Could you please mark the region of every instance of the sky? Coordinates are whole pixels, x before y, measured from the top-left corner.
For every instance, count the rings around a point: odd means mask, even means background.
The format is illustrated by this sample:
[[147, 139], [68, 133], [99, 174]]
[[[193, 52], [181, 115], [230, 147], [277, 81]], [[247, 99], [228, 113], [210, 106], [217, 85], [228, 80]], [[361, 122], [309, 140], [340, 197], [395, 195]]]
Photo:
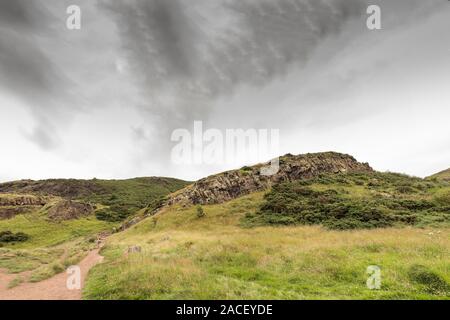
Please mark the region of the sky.
[[[125, 0], [0, 0], [0, 132], [2, 152], [0, 158], [0, 181], [54, 178], [92, 178], [117, 179], [144, 176], [166, 176], [192, 180], [235, 167], [270, 160], [255, 157], [238, 163], [196, 164], [175, 164], [170, 154], [177, 143], [170, 140], [174, 130], [181, 128], [193, 131], [194, 121], [202, 121], [204, 129], [278, 129], [280, 134], [278, 154], [334, 151], [351, 154], [359, 161], [368, 162], [375, 170], [399, 172], [423, 177], [450, 167], [450, 33], [450, 2], [444, 0]], [[368, 5], [378, 5], [381, 9], [381, 30], [369, 30], [366, 25]], [[71, 30], [66, 27], [67, 9], [72, 4], [81, 8], [81, 30]]]

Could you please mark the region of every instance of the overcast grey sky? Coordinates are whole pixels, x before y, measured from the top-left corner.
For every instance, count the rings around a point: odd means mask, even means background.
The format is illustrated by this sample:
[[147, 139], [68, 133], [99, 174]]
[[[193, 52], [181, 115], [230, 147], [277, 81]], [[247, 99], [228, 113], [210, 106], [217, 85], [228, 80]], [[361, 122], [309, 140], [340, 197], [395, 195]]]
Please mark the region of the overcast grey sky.
[[[171, 132], [177, 128], [192, 128], [194, 120], [203, 120], [205, 128], [280, 128], [280, 153], [300, 153], [332, 150], [352, 154], [359, 160], [369, 162], [374, 168], [425, 176], [450, 167], [450, 58], [450, 2], [444, 0], [125, 0], [0, 0], [0, 132], [2, 151], [0, 159], [0, 181], [30, 178], [123, 178], [139, 176], [172, 176], [191, 180], [230, 168], [226, 165], [206, 166], [175, 165], [170, 162]], [[382, 30], [368, 30], [366, 9], [369, 4], [380, 5], [382, 12]], [[80, 6], [82, 13], [82, 30], [68, 30], [66, 8], [73, 4]]]

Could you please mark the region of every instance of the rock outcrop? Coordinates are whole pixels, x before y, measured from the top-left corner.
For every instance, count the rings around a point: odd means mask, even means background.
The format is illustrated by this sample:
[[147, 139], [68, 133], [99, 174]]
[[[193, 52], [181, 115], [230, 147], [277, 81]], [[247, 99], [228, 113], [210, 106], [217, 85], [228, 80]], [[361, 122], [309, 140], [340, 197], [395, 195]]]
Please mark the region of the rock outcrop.
[[48, 217], [53, 220], [59, 221], [76, 219], [84, 217], [92, 214], [95, 209], [94, 205], [68, 200], [64, 200], [59, 202], [49, 209], [48, 213]]
[[5, 219], [10, 219], [16, 216], [16, 215], [28, 213], [33, 211], [38, 210], [47, 203], [47, 199], [43, 197], [39, 197], [31, 195], [20, 195], [0, 194], [0, 220]]
[[30, 194], [54, 196], [62, 197], [68, 199], [76, 199], [93, 194], [100, 194], [105, 193], [108, 191], [94, 180], [59, 179], [50, 179], [48, 180], [42, 180], [38, 181], [30, 180], [24, 180], [8, 182], [0, 184], [0, 193]]
[[0, 220], [9, 219], [10, 219], [20, 214], [26, 214], [34, 211], [40, 208], [41, 207], [33, 206], [12, 206], [10, 207], [0, 207]]
[[1, 195], [0, 193], [0, 206], [41, 206], [45, 205], [47, 201], [46, 199], [42, 197], [38, 197], [30, 195]]
[[290, 154], [281, 157], [279, 161], [280, 168], [276, 174], [269, 176], [261, 175], [261, 169], [270, 163], [262, 164], [251, 167], [245, 167], [239, 170], [230, 171], [202, 179], [176, 193], [168, 200], [167, 204], [176, 204], [178, 203], [186, 205], [195, 204], [210, 204], [221, 203], [257, 191], [265, 190], [275, 184], [292, 181], [312, 178], [325, 173], [366, 172], [371, 172], [374, 170], [366, 163], [361, 163], [357, 161], [349, 155], [331, 152], [300, 155], [295, 156]]

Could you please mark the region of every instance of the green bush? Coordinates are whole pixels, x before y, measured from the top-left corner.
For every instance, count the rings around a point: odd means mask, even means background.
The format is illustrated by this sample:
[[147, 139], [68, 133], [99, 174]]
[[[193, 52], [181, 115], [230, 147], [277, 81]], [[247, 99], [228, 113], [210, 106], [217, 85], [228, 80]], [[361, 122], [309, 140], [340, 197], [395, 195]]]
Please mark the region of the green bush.
[[111, 207], [98, 210], [95, 213], [97, 219], [99, 220], [111, 222], [119, 222], [124, 220], [130, 215], [129, 211], [121, 206], [111, 206]]
[[154, 200], [149, 203], [146, 209], [146, 213], [151, 213], [151, 212], [160, 208], [165, 204], [168, 199], [168, 197], [166, 196], [161, 196]]
[[401, 185], [402, 186], [398, 186], [396, 189], [399, 193], [408, 194], [415, 193], [416, 191], [413, 187], [406, 185]]
[[450, 286], [441, 276], [434, 272], [421, 265], [414, 265], [409, 268], [408, 272], [408, 276], [411, 281], [419, 284], [425, 287], [426, 291], [433, 294], [450, 294]]
[[26, 234], [22, 232], [14, 233], [10, 231], [3, 231], [1, 232], [0, 233], [0, 243], [22, 242], [26, 241], [29, 239], [29, 235]]
[[386, 173], [358, 173], [354, 174], [334, 174], [322, 175], [317, 178], [295, 182], [288, 182], [273, 186], [272, 190], [265, 195], [264, 201], [257, 213], [246, 215], [244, 225], [322, 225], [328, 228], [342, 230], [347, 229], [376, 228], [405, 225], [427, 225], [450, 222], [450, 209], [441, 198], [434, 200], [425, 194], [419, 194], [417, 186], [421, 185], [425, 187], [430, 182], [420, 179], [398, 174]]
[[202, 207], [203, 206], [197, 206], [196, 210], [196, 214], [198, 218], [201, 218], [205, 216], [206, 215]]
[[265, 223], [272, 224], [303, 224], [308, 225], [321, 224], [331, 229], [343, 229], [372, 228], [392, 226], [396, 222], [397, 218], [385, 210], [376, 206], [373, 202], [368, 202], [365, 200], [350, 200], [343, 197], [335, 190], [315, 191], [310, 188], [292, 183], [276, 186], [265, 196], [265, 202], [258, 213], [257, 217], [262, 218]]

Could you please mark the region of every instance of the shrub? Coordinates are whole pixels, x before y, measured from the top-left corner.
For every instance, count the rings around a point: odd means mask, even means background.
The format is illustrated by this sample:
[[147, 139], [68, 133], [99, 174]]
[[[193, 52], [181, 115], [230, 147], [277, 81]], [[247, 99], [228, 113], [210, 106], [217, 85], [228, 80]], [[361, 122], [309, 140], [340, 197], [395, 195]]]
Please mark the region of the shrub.
[[205, 216], [206, 215], [202, 207], [203, 206], [197, 206], [196, 210], [196, 214], [198, 218], [201, 218]]
[[427, 291], [434, 294], [450, 294], [450, 286], [441, 276], [434, 272], [421, 265], [414, 265], [409, 268], [408, 272], [408, 276], [411, 281], [419, 284], [424, 286]]
[[117, 200], [118, 200], [118, 196], [116, 194], [112, 194], [109, 199], [109, 201], [113, 201], [113, 202]]
[[111, 206], [110, 208], [106, 208], [98, 210], [95, 213], [97, 219], [99, 220], [111, 222], [119, 222], [124, 220], [129, 216], [129, 212], [125, 209], [119, 206]]
[[413, 187], [406, 185], [400, 185], [402, 186], [398, 186], [396, 189], [399, 193], [408, 194], [410, 194], [416, 192], [416, 191]]
[[[339, 188], [322, 191], [317, 191], [296, 183], [285, 183], [274, 187], [265, 197], [265, 201], [260, 208], [256, 215], [246, 217], [256, 223], [285, 225], [292, 224], [301, 224], [308, 225], [319, 224], [331, 229], [339, 229], [337, 230], [364, 228], [375, 228], [392, 226], [396, 223], [413, 224], [416, 220], [413, 214], [403, 211], [397, 213], [384, 205], [386, 199], [354, 198], [349, 197], [348, 192]], [[403, 206], [414, 207], [428, 207], [428, 204], [406, 202]], [[404, 209], [402, 205], [396, 204], [399, 210]]]
[[[429, 191], [429, 181], [400, 174], [372, 172], [372, 173], [323, 174], [315, 178], [279, 184], [272, 187], [271, 191], [265, 195], [264, 201], [257, 212], [244, 216], [243, 224], [248, 226], [255, 225], [292, 225], [299, 224], [308, 225], [317, 224], [332, 229], [339, 229], [373, 228], [406, 225], [416, 225], [420, 226], [450, 224], [450, 193], [439, 193], [435, 195]], [[423, 189], [428, 191], [418, 192]]]
[[145, 213], [148, 214], [160, 208], [165, 204], [168, 199], [168, 197], [166, 196], [161, 196], [154, 200], [150, 203], [148, 205]]
[[6, 243], [15, 242], [23, 242], [28, 240], [30, 236], [22, 232], [14, 233], [10, 231], [3, 231], [1, 232], [0, 233], [0, 242]]

